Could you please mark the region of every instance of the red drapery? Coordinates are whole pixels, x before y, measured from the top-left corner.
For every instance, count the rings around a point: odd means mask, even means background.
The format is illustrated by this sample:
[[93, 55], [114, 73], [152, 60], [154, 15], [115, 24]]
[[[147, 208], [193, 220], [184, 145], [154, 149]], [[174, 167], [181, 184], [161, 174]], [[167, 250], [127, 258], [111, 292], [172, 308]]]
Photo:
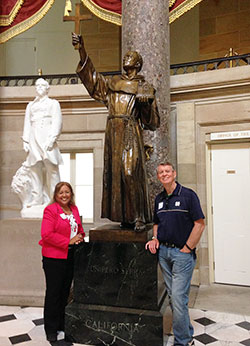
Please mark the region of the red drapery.
[[[122, 0], [81, 0], [84, 5], [93, 13], [99, 17], [103, 19], [114, 23], [118, 25], [122, 25], [122, 20], [121, 16], [122, 8]], [[169, 21], [170, 23], [177, 19], [183, 14], [192, 8], [197, 4], [203, 0], [169, 0]], [[139, 0], [142, 1], [144, 0]]]
[[184, 0], [174, 0], [170, 1], [172, 0], [169, 1], [170, 5], [169, 3], [170, 11], [171, 11], [176, 8], [180, 5], [186, 1]]
[[185, 13], [191, 9], [196, 5], [202, 1], [203, 0], [169, 0], [169, 6], [170, 4], [169, 13], [169, 22], [171, 23]]
[[122, 9], [122, 0], [93, 0], [94, 3], [100, 7], [109, 11], [111, 11], [121, 15]]
[[1, 1], [0, 10], [0, 43], [5, 42], [11, 38], [27, 30], [43, 18], [52, 5], [55, 0], [5, 0]]
[[84, 5], [93, 13], [100, 18], [118, 25], [122, 25], [121, 24], [122, 0], [81, 0]]
[[[2, 0], [0, 4], [0, 43], [5, 42], [11, 38], [27, 30], [43, 18], [52, 5], [55, 0]], [[104, 20], [109, 21], [118, 25], [122, 25], [122, 0], [81, 0], [84, 5], [93, 13]], [[169, 0], [169, 21], [170, 23], [192, 8], [203, 0]]]
[[0, 25], [3, 26], [7, 26], [11, 24], [15, 18], [22, 5], [24, 0], [9, 0], [6, 2], [2, 1], [0, 4]]

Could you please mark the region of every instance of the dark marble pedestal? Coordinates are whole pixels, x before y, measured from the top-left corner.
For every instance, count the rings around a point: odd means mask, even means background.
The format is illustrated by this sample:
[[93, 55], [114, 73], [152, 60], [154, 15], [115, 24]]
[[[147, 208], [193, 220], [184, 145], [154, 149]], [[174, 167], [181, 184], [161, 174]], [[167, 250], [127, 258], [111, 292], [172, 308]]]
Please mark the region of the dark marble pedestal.
[[160, 296], [158, 286], [158, 270], [157, 257], [144, 249], [148, 235], [144, 233], [144, 240], [131, 241], [131, 237], [136, 237], [135, 233], [129, 234], [127, 242], [125, 233], [121, 242], [101, 241], [100, 233], [107, 238], [108, 229], [102, 230], [96, 235], [91, 237], [99, 240], [81, 244], [75, 252], [75, 265], [73, 302], [66, 307], [66, 316], [65, 331], [66, 339], [73, 342], [91, 345], [134, 346], [163, 346], [163, 318], [160, 312]]

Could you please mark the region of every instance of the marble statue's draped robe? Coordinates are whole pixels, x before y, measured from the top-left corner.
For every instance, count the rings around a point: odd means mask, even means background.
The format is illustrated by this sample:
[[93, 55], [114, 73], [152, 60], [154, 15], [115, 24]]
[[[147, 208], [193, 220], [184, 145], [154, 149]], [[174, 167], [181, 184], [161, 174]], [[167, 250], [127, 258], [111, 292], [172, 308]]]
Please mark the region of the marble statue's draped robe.
[[[27, 105], [26, 109], [24, 125], [23, 136], [22, 138], [24, 142], [29, 143], [30, 149], [25, 164], [29, 167], [34, 166], [39, 161], [44, 161], [46, 159], [55, 165], [59, 165], [63, 163], [63, 161], [56, 141], [61, 132], [62, 124], [62, 116], [59, 102], [54, 99], [50, 99], [47, 95], [41, 99], [41, 100], [37, 97]], [[44, 145], [53, 140], [55, 143], [52, 150], [46, 150]]]
[[109, 113], [107, 121], [105, 136], [104, 159], [103, 185], [102, 208], [102, 218], [106, 218], [118, 222], [133, 223], [138, 219], [146, 223], [152, 222], [152, 217], [148, 189], [147, 178], [145, 164], [145, 154], [142, 133], [142, 127], [151, 130], [155, 130], [159, 125], [159, 116], [156, 101], [145, 103], [143, 105], [136, 100], [136, 94], [139, 80], [144, 81], [144, 77], [139, 75], [130, 80], [124, 75], [111, 77], [105, 77], [96, 71], [89, 57], [84, 67], [79, 64], [77, 70], [78, 75], [91, 96], [95, 99], [104, 103], [108, 109]]

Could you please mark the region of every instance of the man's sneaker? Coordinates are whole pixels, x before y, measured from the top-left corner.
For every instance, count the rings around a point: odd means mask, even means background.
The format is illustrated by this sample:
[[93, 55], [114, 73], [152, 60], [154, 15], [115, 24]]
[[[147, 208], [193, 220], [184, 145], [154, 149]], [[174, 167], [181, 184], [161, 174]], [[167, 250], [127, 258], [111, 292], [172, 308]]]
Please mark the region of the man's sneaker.
[[194, 340], [190, 341], [187, 345], [188, 346], [195, 346]]

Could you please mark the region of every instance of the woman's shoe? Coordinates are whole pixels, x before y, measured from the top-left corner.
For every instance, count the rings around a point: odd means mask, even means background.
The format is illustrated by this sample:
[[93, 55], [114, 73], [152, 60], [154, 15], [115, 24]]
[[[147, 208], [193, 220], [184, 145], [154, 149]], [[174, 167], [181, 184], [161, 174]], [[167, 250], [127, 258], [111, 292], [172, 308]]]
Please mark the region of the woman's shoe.
[[57, 334], [55, 333], [51, 333], [53, 334], [47, 334], [47, 340], [51, 342], [56, 342], [57, 340]]

